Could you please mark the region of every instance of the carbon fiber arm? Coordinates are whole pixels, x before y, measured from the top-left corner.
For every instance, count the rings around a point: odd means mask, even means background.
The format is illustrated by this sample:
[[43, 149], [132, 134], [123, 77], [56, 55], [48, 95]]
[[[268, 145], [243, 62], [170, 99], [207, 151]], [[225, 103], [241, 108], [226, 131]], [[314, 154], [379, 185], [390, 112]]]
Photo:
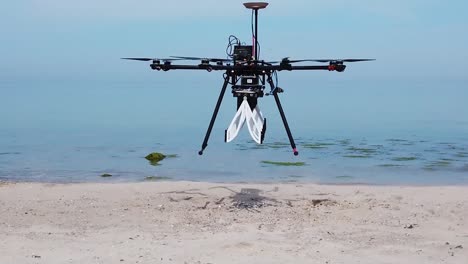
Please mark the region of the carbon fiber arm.
[[191, 65], [184, 65], [162, 64], [150, 64], [151, 68], [154, 70], [161, 70], [165, 71], [174, 70], [197, 70], [218, 71], [251, 72], [258, 72], [262, 73], [263, 71], [267, 72], [287, 70], [287, 71], [302, 70], [318, 70], [339, 71], [339, 72], [343, 71], [347, 67], [344, 65], [307, 65], [303, 66], [281, 65], [213, 65], [209, 64]]

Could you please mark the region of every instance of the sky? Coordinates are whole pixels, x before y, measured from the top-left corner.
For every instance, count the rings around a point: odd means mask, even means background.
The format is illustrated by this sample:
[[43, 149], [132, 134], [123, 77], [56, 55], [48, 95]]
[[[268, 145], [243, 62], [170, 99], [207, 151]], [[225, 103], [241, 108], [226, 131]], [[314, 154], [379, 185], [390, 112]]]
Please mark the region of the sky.
[[[89, 0], [74, 1], [58, 0], [19, 0], [0, 2], [0, 120], [6, 128], [24, 128], [42, 126], [131, 125], [142, 126], [155, 117], [172, 126], [187, 125], [187, 120], [178, 117], [185, 115], [189, 118], [188, 125], [197, 128], [206, 126], [200, 124], [201, 115], [210, 116], [222, 81], [220, 72], [152, 72], [145, 63], [119, 60], [123, 57], [163, 57], [171, 55], [213, 57], [224, 57], [228, 36], [232, 34], [250, 43], [250, 12], [242, 6], [242, 1], [231, 1]], [[375, 58], [375, 62], [350, 64], [344, 73], [314, 72], [280, 72], [280, 86], [284, 87], [288, 95], [284, 102], [296, 124], [306, 129], [311, 123], [326, 128], [396, 126], [403, 127], [414, 122], [447, 122], [468, 124], [467, 90], [468, 76], [464, 63], [468, 60], [468, 2], [460, 0], [445, 1], [427, 0], [335, 0], [319, 1], [293, 0], [289, 1], [271, 0], [267, 9], [260, 11], [259, 34], [262, 58], [266, 60], [310, 58]], [[229, 106], [222, 109], [226, 115], [221, 122], [229, 122], [233, 111]], [[268, 111], [274, 111], [274, 105], [270, 102], [264, 104]], [[161, 114], [161, 108], [173, 114]], [[192, 112], [186, 108], [199, 109]]]

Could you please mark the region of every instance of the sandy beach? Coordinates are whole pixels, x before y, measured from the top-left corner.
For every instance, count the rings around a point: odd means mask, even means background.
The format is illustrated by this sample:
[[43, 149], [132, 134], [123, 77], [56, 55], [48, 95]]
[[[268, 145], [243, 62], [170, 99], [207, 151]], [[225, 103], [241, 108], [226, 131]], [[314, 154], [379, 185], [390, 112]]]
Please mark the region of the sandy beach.
[[289, 183], [269, 184], [228, 184], [185, 182], [103, 183], [73, 184], [9, 183], [0, 183], [0, 263], [264, 263], [467, 263], [468, 253], [468, 186], [426, 187], [364, 186], [344, 186]]

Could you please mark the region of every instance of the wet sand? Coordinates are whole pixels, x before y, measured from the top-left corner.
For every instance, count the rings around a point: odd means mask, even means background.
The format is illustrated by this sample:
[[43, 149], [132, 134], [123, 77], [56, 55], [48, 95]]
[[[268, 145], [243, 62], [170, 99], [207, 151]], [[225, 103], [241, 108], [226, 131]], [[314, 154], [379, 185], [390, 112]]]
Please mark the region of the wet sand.
[[322, 185], [289, 183], [269, 184], [229, 184], [182, 182], [145, 182], [106, 184], [94, 183], [74, 184], [0, 183], [0, 263], [253, 263], [467, 263], [468, 255], [468, 186], [429, 187], [355, 186]]

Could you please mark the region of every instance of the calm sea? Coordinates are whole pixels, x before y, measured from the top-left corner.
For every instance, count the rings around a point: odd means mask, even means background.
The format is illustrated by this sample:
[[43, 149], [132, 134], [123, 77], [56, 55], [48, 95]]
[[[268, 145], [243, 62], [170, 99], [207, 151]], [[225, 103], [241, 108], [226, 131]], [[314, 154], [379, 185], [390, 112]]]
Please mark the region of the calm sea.
[[[40, 131], [2, 132], [0, 143], [0, 180], [54, 182], [89, 182], [144, 181], [149, 176], [161, 177], [176, 180], [231, 182], [309, 182], [342, 184], [347, 183], [386, 184], [468, 184], [468, 147], [466, 139], [460, 138], [449, 140], [411, 135], [390, 138], [346, 136], [301, 136], [296, 139], [300, 153], [298, 157], [293, 156], [286, 137], [267, 138], [262, 146], [249, 139], [246, 130], [235, 143], [222, 143], [222, 131], [215, 131], [210, 143], [203, 156], [197, 154], [205, 128], [201, 127], [196, 133], [179, 133], [175, 131], [166, 134], [148, 129], [140, 131]], [[175, 157], [167, 158], [155, 166], [143, 158], [152, 151], [178, 155]], [[264, 162], [303, 162], [294, 167]], [[112, 174], [108, 179], [100, 176], [105, 173]]]
[[[261, 99], [261, 106], [269, 124], [264, 145], [258, 145], [250, 139], [246, 130], [232, 143], [223, 143], [224, 131], [234, 114], [235, 103], [228, 91], [204, 156], [198, 154], [219, 90], [214, 87], [210, 93], [197, 93], [202, 90], [201, 84], [191, 84], [200, 89], [187, 89], [179, 99], [180, 91], [171, 91], [160, 94], [153, 87], [140, 84], [129, 89], [130, 83], [98, 87], [88, 87], [83, 84], [44, 86], [36, 89], [28, 88], [19, 84], [2, 84], [3, 94], [0, 136], [0, 180], [51, 182], [130, 182], [161, 178], [175, 180], [230, 182], [309, 182], [339, 184], [404, 184], [419, 185], [468, 184], [468, 123], [465, 115], [446, 118], [457, 112], [467, 113], [460, 85], [439, 92], [435, 87], [429, 97], [421, 88], [408, 93], [404, 87], [393, 91], [393, 101], [388, 92], [381, 96], [377, 93], [367, 93], [372, 88], [348, 88], [358, 94], [354, 96], [337, 85], [318, 92], [319, 98], [309, 91], [307, 101], [297, 93], [283, 96], [284, 106], [300, 153], [297, 157], [293, 155], [272, 98]], [[177, 155], [162, 161], [157, 165], [152, 165], [143, 157], [154, 151]], [[300, 162], [293, 166], [271, 162]], [[100, 177], [106, 173], [113, 177]]]

